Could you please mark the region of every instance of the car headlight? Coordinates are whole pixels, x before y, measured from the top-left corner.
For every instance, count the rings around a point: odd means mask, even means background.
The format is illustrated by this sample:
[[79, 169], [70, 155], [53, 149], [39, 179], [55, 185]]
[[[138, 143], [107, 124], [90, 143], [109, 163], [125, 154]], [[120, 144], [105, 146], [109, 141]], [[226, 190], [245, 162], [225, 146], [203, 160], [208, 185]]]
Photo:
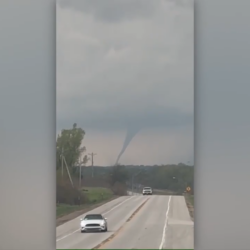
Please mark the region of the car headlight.
[[104, 225], [105, 223], [105, 221], [103, 221], [102, 220], [101, 225]]

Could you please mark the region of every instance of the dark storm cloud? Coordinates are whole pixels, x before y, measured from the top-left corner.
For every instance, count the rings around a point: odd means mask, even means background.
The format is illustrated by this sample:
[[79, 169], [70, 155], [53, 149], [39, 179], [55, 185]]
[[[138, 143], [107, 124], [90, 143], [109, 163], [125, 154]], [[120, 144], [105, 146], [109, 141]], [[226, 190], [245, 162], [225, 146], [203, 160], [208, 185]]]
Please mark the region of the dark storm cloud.
[[68, 127], [72, 125], [69, 121], [73, 121], [77, 123], [85, 128], [101, 130], [123, 130], [129, 128], [147, 129], [150, 128], [167, 128], [171, 129], [184, 126], [189, 126], [193, 124], [193, 114], [187, 114], [175, 109], [167, 108], [155, 107], [147, 107], [144, 111], [138, 112], [128, 111], [124, 110], [120, 111], [111, 110], [107, 112], [103, 113], [96, 113], [96, 117], [93, 113], [90, 120], [88, 115], [84, 120], [84, 114], [79, 113], [79, 117], [74, 113], [70, 119], [64, 119], [58, 116], [58, 124], [60, 124], [60, 127]]
[[[63, 0], [57, 6], [57, 131], [63, 128], [71, 127], [74, 122], [88, 131], [95, 131], [99, 133], [122, 133], [126, 131], [125, 139], [120, 152], [117, 151], [118, 161], [136, 135], [143, 130], [151, 131], [148, 136], [154, 131], [160, 131], [164, 129], [161, 139], [165, 138], [166, 144], [170, 143], [166, 136], [175, 137], [183, 133], [180, 152], [172, 153], [178, 158], [185, 158], [187, 154], [192, 154], [190, 147], [192, 143], [190, 133], [193, 123], [193, 11], [191, 7], [192, 1], [188, 0], [189, 5], [182, 2], [178, 2], [159, 0], [117, 0], [111, 1], [81, 0]], [[166, 151], [164, 145], [162, 152]], [[149, 161], [151, 156], [147, 156]]]
[[[58, 70], [57, 79], [57, 130], [67, 126], [71, 126], [71, 122], [77, 122], [86, 128], [105, 130], [125, 129], [129, 127], [143, 128], [184, 126], [193, 122], [193, 40], [192, 11], [188, 6], [175, 7], [182, 2], [160, 1], [135, 0], [95, 1], [75, 0], [67, 1], [63, 0], [59, 2], [57, 18], [57, 31], [58, 35], [57, 50], [57, 66]], [[100, 22], [105, 19], [110, 21], [112, 20], [115, 26], [109, 22]], [[89, 18], [88, 13], [94, 15], [97, 19]], [[130, 22], [116, 22], [126, 19]], [[193, 1], [187, 1], [190, 5]]]
[[66, 0], [59, 1], [59, 5], [64, 8], [71, 8], [75, 10], [80, 11], [86, 14], [91, 14], [96, 20], [110, 22], [118, 22], [126, 20], [132, 21], [133, 19], [144, 18], [148, 18], [154, 13], [160, 2], [159, 0], [125, 0], [127, 1], [121, 0], [76, 0], [72, 1]]

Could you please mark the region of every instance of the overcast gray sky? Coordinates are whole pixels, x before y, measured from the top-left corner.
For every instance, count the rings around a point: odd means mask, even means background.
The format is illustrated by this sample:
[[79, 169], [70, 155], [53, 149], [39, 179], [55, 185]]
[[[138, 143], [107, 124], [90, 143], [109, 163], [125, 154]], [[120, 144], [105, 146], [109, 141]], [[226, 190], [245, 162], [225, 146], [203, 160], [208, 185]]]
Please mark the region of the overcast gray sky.
[[84, 142], [88, 152], [96, 152], [95, 165], [107, 165], [114, 164], [124, 142], [126, 131], [138, 131], [130, 143], [120, 160], [121, 164], [154, 164], [175, 163], [193, 161], [194, 78], [194, 12], [192, 0], [181, 1], [159, 0], [60, 0], [57, 5], [57, 131], [70, 127], [75, 122], [86, 131]]

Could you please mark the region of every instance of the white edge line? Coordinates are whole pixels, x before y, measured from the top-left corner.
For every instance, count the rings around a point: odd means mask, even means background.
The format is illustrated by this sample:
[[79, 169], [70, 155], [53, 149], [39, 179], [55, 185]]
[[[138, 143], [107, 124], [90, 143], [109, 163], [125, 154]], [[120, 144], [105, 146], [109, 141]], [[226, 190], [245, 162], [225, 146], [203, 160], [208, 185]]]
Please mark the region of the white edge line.
[[163, 231], [161, 243], [159, 247], [159, 249], [162, 249], [165, 242], [166, 232], [168, 224], [168, 214], [170, 209], [170, 205], [171, 197], [170, 195], [168, 202], [168, 207], [166, 213], [166, 217], [164, 226]]
[[[109, 210], [107, 212], [103, 213], [103, 215], [107, 214], [113, 210], [126, 202], [136, 196], [131, 196], [131, 197], [127, 199], [113, 207]], [[81, 229], [79, 227], [78, 229], [72, 232], [71, 233], [64, 236], [56, 240], [56, 242], [57, 242], [64, 239], [77, 232]]]

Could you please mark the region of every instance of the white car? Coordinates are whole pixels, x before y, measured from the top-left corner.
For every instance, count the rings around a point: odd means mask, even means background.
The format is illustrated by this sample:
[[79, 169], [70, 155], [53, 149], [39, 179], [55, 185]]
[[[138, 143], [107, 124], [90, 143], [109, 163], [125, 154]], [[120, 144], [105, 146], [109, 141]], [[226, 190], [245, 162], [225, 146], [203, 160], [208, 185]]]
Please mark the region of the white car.
[[144, 187], [142, 191], [142, 194], [145, 195], [152, 195], [153, 193], [152, 188], [150, 187]]
[[81, 231], [82, 233], [88, 231], [98, 231], [107, 232], [108, 228], [107, 222], [107, 218], [105, 218], [100, 214], [89, 214], [82, 218], [80, 223], [81, 227]]

